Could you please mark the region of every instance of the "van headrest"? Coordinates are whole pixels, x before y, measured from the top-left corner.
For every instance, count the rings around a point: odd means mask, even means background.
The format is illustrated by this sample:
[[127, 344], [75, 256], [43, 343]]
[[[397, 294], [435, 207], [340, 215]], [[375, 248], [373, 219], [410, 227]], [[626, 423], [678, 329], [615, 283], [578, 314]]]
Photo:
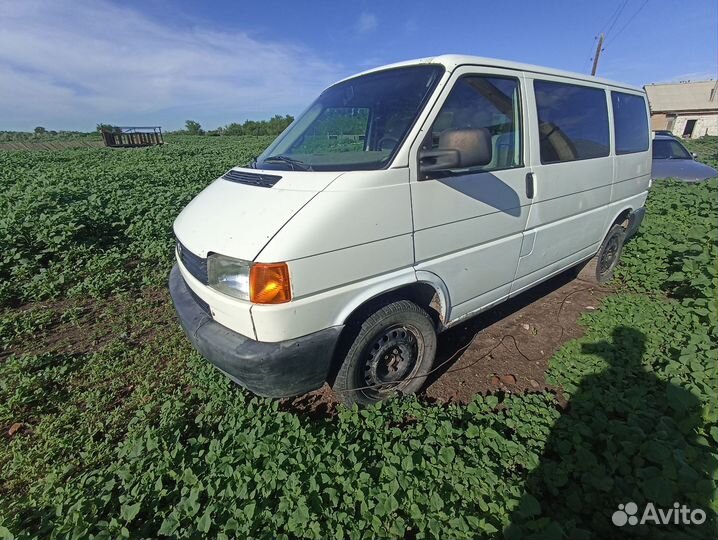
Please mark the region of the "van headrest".
[[443, 131], [440, 135], [438, 149], [451, 149], [459, 151], [461, 163], [461, 167], [483, 166], [491, 162], [492, 156], [492, 142], [491, 135], [488, 129], [484, 128], [462, 128], [458, 129], [448, 129]]

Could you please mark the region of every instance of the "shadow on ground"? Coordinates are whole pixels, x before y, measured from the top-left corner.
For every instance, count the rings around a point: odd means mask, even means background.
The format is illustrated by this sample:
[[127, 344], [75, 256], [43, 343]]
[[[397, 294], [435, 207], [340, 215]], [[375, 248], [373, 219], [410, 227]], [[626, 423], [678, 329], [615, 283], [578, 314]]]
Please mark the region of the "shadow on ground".
[[[697, 435], [702, 423], [700, 403], [694, 395], [679, 386], [665, 382], [643, 368], [642, 359], [645, 352], [645, 336], [636, 329], [620, 326], [613, 330], [613, 343], [603, 342], [583, 345], [583, 353], [601, 356], [610, 366], [601, 373], [585, 377], [554, 426], [537, 468], [531, 472], [525, 486], [525, 493], [505, 532], [505, 537], [510, 540], [581, 538], [717, 538], [715, 516], [709, 509], [713, 493], [710, 478], [715, 474], [716, 466], [706, 442]], [[672, 513], [667, 524], [656, 524], [653, 520], [640, 524], [649, 503], [653, 503], [657, 516], [682, 505], [705, 512], [705, 523], [684, 524]], [[694, 513], [699, 522], [701, 513]]]

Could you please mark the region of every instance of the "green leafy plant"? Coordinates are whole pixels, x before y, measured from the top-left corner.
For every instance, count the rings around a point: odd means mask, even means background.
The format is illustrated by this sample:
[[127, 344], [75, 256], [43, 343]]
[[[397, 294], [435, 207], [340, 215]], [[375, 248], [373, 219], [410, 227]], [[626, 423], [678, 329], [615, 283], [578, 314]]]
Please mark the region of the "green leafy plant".
[[[652, 189], [642, 231], [625, 246], [616, 293], [582, 319], [587, 335], [564, 345], [551, 360], [547, 377], [564, 394], [479, 395], [469, 405], [430, 405], [416, 398], [399, 399], [363, 410], [340, 408], [336, 416], [318, 419], [279, 409], [278, 402], [254, 397], [227, 381], [192, 350], [175, 321], [164, 283], [172, 262], [172, 221], [183, 205], [224, 170], [261, 152], [269, 138], [169, 136], [165, 146], [138, 150], [70, 149], [54, 152], [0, 152], [0, 345], [0, 427], [22, 426], [0, 441], [0, 538], [237, 538], [241, 537], [314, 538], [498, 538], [517, 530], [521, 536], [614, 538], [616, 532], [604, 507], [633, 498], [670, 503], [674, 496], [715, 511], [718, 416], [715, 389], [718, 334], [715, 313], [718, 180], [696, 185], [661, 182]], [[673, 537], [675, 529], [651, 530], [653, 537]]]

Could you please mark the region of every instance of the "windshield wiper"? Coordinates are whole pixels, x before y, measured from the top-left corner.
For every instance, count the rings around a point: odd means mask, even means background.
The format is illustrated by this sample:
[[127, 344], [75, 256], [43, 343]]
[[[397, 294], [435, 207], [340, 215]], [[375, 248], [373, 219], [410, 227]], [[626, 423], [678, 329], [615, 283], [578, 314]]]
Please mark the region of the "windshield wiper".
[[298, 170], [308, 171], [312, 170], [311, 166], [302, 161], [282, 155], [277, 155], [273, 156], [269, 156], [262, 161], [269, 162], [273, 161], [285, 163], [291, 166], [293, 170], [300, 169]]

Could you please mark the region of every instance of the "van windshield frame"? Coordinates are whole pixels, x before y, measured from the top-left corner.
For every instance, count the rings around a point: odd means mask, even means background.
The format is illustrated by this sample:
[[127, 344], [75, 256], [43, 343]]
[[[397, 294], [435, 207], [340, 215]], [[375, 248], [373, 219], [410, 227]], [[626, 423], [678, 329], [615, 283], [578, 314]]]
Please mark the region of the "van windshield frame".
[[326, 89], [257, 159], [254, 166], [263, 169], [310, 171], [378, 170], [389, 166], [432, 96], [445, 71], [441, 64], [419, 64], [372, 72], [342, 81]]

